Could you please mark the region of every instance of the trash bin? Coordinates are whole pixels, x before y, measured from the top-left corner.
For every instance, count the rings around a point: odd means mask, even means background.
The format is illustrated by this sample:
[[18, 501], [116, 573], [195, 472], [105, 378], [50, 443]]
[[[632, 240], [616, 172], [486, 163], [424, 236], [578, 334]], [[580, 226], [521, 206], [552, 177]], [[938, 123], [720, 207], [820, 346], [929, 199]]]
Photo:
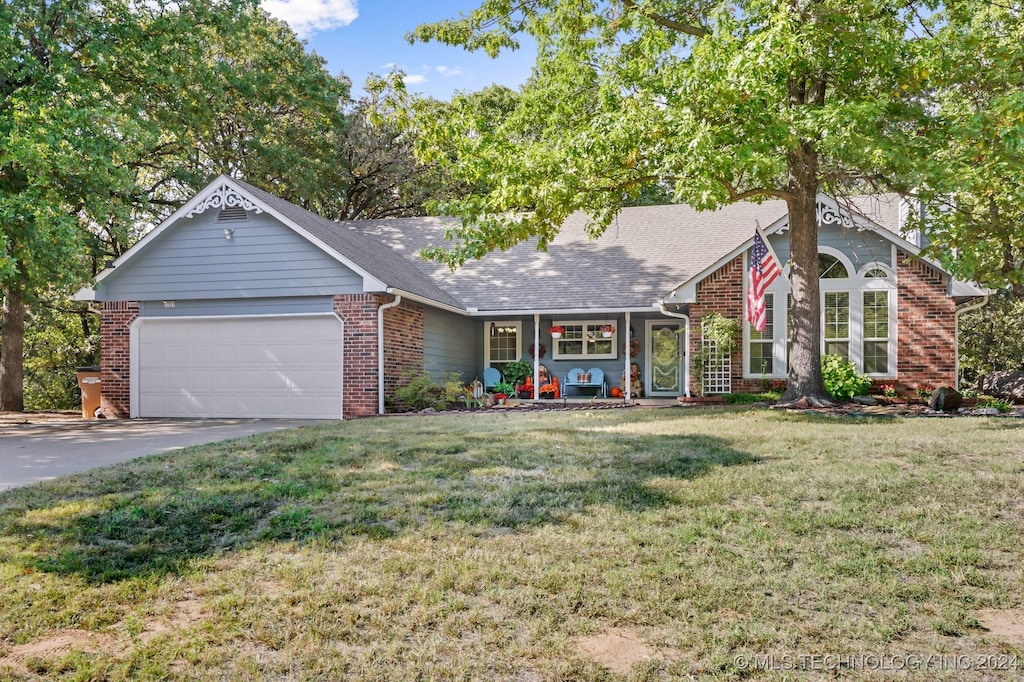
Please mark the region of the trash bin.
[[101, 403], [101, 377], [100, 368], [96, 366], [77, 367], [77, 378], [82, 398], [82, 417], [86, 419], [94, 419]]

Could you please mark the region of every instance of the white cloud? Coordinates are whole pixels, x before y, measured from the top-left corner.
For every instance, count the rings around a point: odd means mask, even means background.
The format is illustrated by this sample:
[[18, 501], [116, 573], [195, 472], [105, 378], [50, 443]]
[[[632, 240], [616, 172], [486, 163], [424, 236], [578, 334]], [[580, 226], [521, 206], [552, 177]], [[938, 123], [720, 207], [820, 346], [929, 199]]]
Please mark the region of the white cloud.
[[415, 85], [424, 83], [428, 80], [425, 75], [419, 74], [409, 74], [404, 77], [404, 81], [406, 85]]
[[346, 26], [354, 21], [358, 15], [357, 0], [263, 0], [262, 6], [269, 14], [288, 23], [293, 30], [301, 37], [307, 37], [312, 33]]
[[459, 67], [452, 67], [441, 65], [436, 67], [436, 70], [445, 77], [452, 77], [460, 75], [463, 73], [462, 69]]

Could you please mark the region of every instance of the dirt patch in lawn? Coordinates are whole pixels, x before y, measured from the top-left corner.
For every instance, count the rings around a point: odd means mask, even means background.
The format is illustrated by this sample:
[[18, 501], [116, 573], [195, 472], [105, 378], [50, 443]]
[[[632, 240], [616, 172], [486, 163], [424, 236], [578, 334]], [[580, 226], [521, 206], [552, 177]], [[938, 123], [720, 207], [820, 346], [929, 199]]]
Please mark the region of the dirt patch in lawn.
[[652, 660], [673, 660], [679, 657], [679, 652], [659, 650], [644, 643], [637, 632], [627, 629], [611, 629], [602, 633], [575, 641], [579, 651], [614, 673], [624, 675], [628, 673], [634, 664]]
[[[20, 673], [29, 673], [34, 661], [61, 660], [76, 651], [92, 654], [103, 654], [120, 658], [132, 649], [134, 643], [114, 634], [72, 629], [61, 629], [47, 633], [44, 637], [28, 643], [12, 647], [0, 660], [0, 668], [9, 667]], [[168, 619], [147, 622], [139, 636], [139, 642], [147, 643], [160, 634], [188, 627], [202, 619], [201, 603], [196, 599], [187, 599], [176, 603], [172, 613]]]
[[1024, 647], [1024, 609], [1014, 609], [1002, 610], [990, 609], [979, 611], [977, 618], [978, 622], [987, 630], [992, 637], [1002, 642], [1018, 647]]
[[0, 667], [6, 666], [22, 672], [28, 672], [27, 664], [34, 660], [43, 659], [64, 658], [73, 651], [116, 654], [122, 651], [115, 636], [107, 634], [71, 629], [55, 630], [44, 638], [26, 644], [15, 646], [4, 656], [0, 658]]

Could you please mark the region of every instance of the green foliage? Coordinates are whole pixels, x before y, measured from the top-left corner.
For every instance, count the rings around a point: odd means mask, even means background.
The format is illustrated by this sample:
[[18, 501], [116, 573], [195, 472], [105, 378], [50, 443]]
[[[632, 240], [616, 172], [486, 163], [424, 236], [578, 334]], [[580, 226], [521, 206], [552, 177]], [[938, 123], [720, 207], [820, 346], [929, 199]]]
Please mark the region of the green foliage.
[[498, 394], [513, 395], [515, 392], [515, 385], [507, 381], [502, 381], [497, 383], [492, 387], [493, 393]]
[[[705, 210], [743, 199], [785, 198], [790, 208], [794, 329], [802, 330], [820, 318], [820, 303], [807, 274], [816, 272], [814, 197], [819, 190], [835, 194], [949, 185], [960, 171], [935, 159], [935, 150], [947, 144], [950, 128], [938, 114], [935, 85], [942, 82], [971, 82], [978, 66], [969, 45], [949, 31], [945, 43], [934, 36], [957, 11], [956, 25], [966, 25], [989, 5], [971, 1], [950, 9], [927, 1], [829, 2], [792, 3], [745, 0], [728, 4], [649, 2], [608, 3], [540, 1], [511, 5], [503, 0], [480, 0], [479, 7], [460, 18], [418, 27], [409, 38], [461, 46], [493, 55], [516, 47], [525, 34], [537, 42], [538, 56], [532, 79], [520, 91], [513, 111], [495, 122], [482, 121], [466, 98], [455, 98], [450, 107], [438, 108], [405, 96], [402, 87], [394, 87], [398, 120], [418, 135], [417, 155], [441, 164], [476, 192], [439, 209], [462, 220], [462, 227], [453, 230], [454, 248], [427, 254], [453, 266], [534, 237], [543, 250], [573, 211], [586, 213], [591, 235], [605, 231], [623, 206], [641, 202], [651, 187], [671, 187], [672, 198]], [[789, 391], [820, 396], [818, 336], [796, 333], [791, 355]], [[969, 151], [981, 136], [1020, 126], [1015, 107], [1003, 107], [1004, 116], [983, 130], [962, 126], [962, 148]], [[996, 63], [1017, 66], [1010, 48]], [[978, 26], [972, 37], [983, 40], [988, 28]], [[1014, 33], [999, 44], [1013, 46]]]
[[759, 393], [731, 393], [724, 396], [728, 403], [739, 405], [765, 402], [769, 403], [776, 402], [782, 397], [782, 391], [767, 391]]
[[69, 302], [49, 295], [35, 304], [27, 316], [25, 335], [25, 407], [32, 410], [63, 410], [79, 408], [81, 396], [76, 377], [76, 367], [99, 364], [99, 316], [87, 311], [83, 304]]
[[871, 385], [871, 379], [865, 376], [857, 374], [854, 363], [847, 361], [840, 356], [830, 354], [822, 356], [822, 375], [826, 391], [835, 399], [847, 399], [860, 395], [866, 395]]
[[504, 365], [501, 370], [506, 382], [510, 384], [514, 387], [521, 385], [527, 377], [533, 376], [533, 364], [523, 360], [517, 360]]
[[402, 403], [415, 410], [421, 410], [429, 408], [438, 409], [446, 409], [445, 390], [443, 386], [435, 382], [424, 371], [411, 376], [406, 384], [395, 390], [395, 398]]
[[705, 394], [706, 373], [715, 357], [722, 358], [731, 356], [736, 350], [741, 327], [739, 322], [733, 319], [727, 318], [718, 313], [713, 312], [705, 315], [701, 318], [701, 324], [702, 336], [705, 341], [713, 342], [713, 345], [702, 344], [701, 349], [691, 354], [691, 366], [692, 372], [698, 383], [698, 389], [701, 395]]
[[1016, 296], [1012, 289], [1003, 289], [993, 294], [985, 306], [960, 316], [960, 383], [965, 386], [975, 386], [982, 375], [999, 370], [1024, 370], [1024, 300]]
[[996, 409], [1001, 413], [1005, 413], [1011, 411], [1013, 408], [1013, 403], [1007, 400], [986, 395], [978, 396], [976, 407], [981, 408], [992, 408]]

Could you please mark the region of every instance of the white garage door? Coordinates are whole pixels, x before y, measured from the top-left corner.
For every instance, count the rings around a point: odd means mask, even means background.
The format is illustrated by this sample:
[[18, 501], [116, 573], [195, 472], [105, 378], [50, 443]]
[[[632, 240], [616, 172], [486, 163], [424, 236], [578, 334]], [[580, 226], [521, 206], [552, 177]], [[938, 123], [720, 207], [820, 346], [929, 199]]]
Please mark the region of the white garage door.
[[256, 417], [341, 419], [342, 410], [342, 322], [334, 315], [197, 318], [145, 318], [138, 320], [133, 348], [133, 417]]

